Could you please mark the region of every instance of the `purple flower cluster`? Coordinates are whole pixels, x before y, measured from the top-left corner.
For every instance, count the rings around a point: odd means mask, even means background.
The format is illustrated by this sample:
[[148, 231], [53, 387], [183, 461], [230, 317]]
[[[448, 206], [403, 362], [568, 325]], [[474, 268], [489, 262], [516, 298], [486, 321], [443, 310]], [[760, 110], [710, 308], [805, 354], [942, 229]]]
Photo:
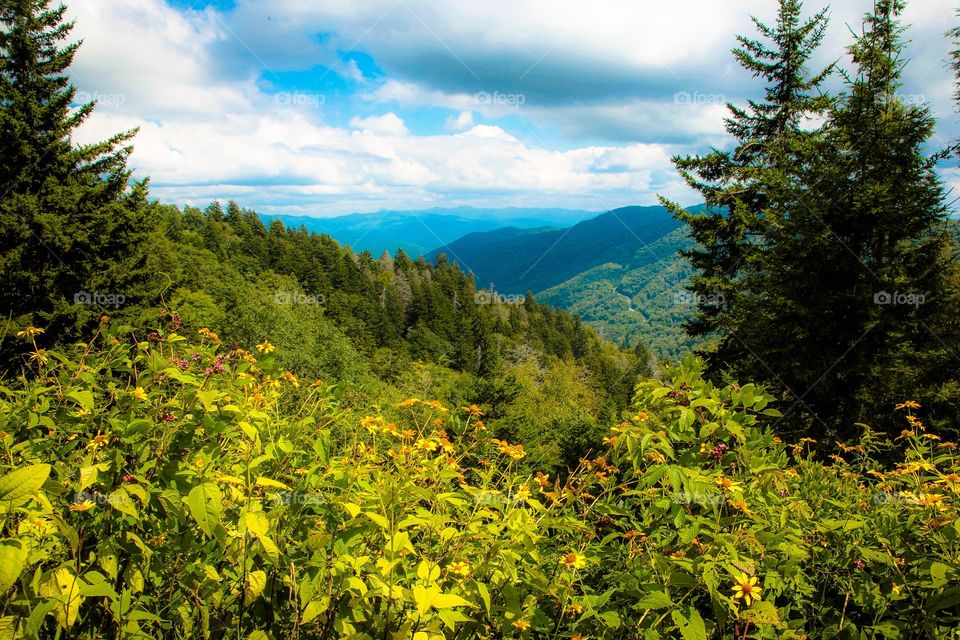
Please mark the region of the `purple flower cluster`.
[[205, 369], [205, 375], [209, 376], [218, 373], [225, 371], [225, 367], [222, 363], [228, 359], [229, 359], [229, 354], [220, 354], [215, 357], [213, 364]]
[[721, 462], [724, 454], [729, 448], [727, 444], [721, 442], [716, 444], [712, 450], [711, 454], [714, 458], [717, 463]]

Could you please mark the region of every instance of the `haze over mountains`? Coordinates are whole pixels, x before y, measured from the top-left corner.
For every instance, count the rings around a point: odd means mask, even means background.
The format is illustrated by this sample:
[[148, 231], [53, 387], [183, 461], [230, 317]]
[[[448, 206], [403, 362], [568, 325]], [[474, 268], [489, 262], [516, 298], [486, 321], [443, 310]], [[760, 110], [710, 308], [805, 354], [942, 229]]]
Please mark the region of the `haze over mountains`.
[[421, 211], [395, 211], [387, 210], [370, 213], [358, 213], [328, 218], [287, 215], [262, 215], [265, 222], [278, 218], [289, 228], [305, 227], [309, 231], [329, 235], [358, 252], [366, 250], [378, 256], [384, 251], [395, 252], [400, 248], [412, 258], [418, 258], [469, 233], [487, 231], [509, 226], [526, 229], [549, 226], [566, 227], [595, 216], [598, 212], [551, 208], [511, 208], [487, 209], [468, 207], [438, 208]]

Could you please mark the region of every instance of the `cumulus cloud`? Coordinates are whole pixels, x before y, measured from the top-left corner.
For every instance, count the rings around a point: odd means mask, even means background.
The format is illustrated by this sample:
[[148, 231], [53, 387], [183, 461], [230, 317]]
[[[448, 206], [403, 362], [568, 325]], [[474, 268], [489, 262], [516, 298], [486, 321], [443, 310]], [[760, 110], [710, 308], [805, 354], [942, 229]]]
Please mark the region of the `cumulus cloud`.
[[372, 116], [364, 118], [355, 117], [351, 119], [350, 126], [368, 133], [378, 134], [392, 136], [401, 136], [409, 133], [403, 120], [394, 113], [390, 112], [379, 116]]
[[[236, 199], [266, 212], [337, 213], [360, 210], [466, 204], [489, 206], [567, 206], [593, 209], [654, 201], [657, 193], [685, 201], [694, 197], [672, 169], [670, 156], [729, 143], [723, 128], [726, 101], [741, 103], [763, 87], [737, 67], [729, 53], [736, 33], [751, 33], [749, 14], [772, 21], [773, 4], [766, 0], [683, 0], [659, 5], [599, 0], [588, 6], [574, 0], [488, 0], [483, 3], [437, 3], [420, 0], [370, 0], [361, 4], [327, 0], [237, 0], [231, 10], [176, 10], [161, 0], [68, 0], [83, 44], [72, 72], [80, 91], [101, 105], [77, 137], [80, 142], [101, 139], [118, 130], [140, 126], [134, 159], [138, 175], [151, 175], [157, 197], [198, 204], [215, 197]], [[953, 136], [950, 74], [943, 63], [950, 44], [941, 36], [952, 15], [951, 0], [913, 0], [908, 9], [911, 66], [904, 92], [930, 101], [944, 122], [938, 135], [945, 141]], [[831, 11], [833, 22], [819, 64], [835, 59], [859, 24], [867, 0], [834, 0]], [[313, 87], [302, 91], [283, 81], [293, 73]], [[344, 96], [327, 92], [333, 81], [352, 87]]]

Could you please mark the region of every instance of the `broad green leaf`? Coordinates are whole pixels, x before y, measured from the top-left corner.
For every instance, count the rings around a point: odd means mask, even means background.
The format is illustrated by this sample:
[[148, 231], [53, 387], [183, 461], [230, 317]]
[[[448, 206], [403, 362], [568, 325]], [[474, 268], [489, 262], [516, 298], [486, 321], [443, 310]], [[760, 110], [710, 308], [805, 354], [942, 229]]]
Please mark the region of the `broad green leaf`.
[[5, 616], [0, 619], [0, 640], [15, 640], [16, 636], [16, 618], [13, 616]]
[[67, 568], [61, 568], [47, 574], [40, 586], [40, 593], [45, 597], [55, 600], [57, 605], [53, 610], [54, 615], [61, 627], [67, 629], [71, 628], [76, 620], [79, 608], [83, 600], [80, 591], [82, 583]]
[[243, 517], [243, 523], [247, 531], [258, 538], [266, 535], [269, 529], [269, 521], [266, 515], [261, 511], [247, 511]]
[[94, 400], [92, 392], [89, 390], [76, 390], [68, 393], [66, 396], [74, 400], [85, 410], [89, 412], [92, 412], [94, 405]]
[[17, 469], [0, 477], [0, 501], [5, 502], [18, 503], [25, 499], [33, 496], [37, 493], [49, 476], [52, 467], [47, 464], [37, 464]]
[[424, 560], [418, 565], [417, 572], [417, 577], [425, 582], [434, 582], [439, 578], [441, 571], [440, 567], [431, 561]]
[[744, 610], [741, 614], [742, 618], [757, 625], [772, 625], [778, 627], [782, 626], [778, 611], [775, 605], [767, 600], [755, 602], [749, 609]]
[[258, 538], [258, 541], [268, 559], [273, 563], [279, 562], [279, 550], [276, 544], [267, 536], [263, 535]]
[[220, 523], [222, 511], [222, 497], [219, 489], [214, 483], [204, 483], [193, 488], [189, 493], [187, 499], [189, 510], [203, 532], [209, 536], [213, 536], [214, 529]]
[[707, 636], [704, 622], [698, 611], [694, 608], [690, 606], [689, 613], [689, 619], [685, 618], [677, 611], [673, 611], [671, 615], [674, 621], [678, 625], [683, 640], [707, 640]]
[[290, 490], [289, 486], [279, 481], [271, 479], [266, 477], [261, 476], [257, 478], [255, 484], [265, 488], [275, 488], [279, 489]]
[[261, 570], [251, 572], [247, 575], [246, 586], [244, 590], [244, 598], [245, 606], [252, 604], [262, 593], [266, 587], [267, 579], [266, 573]]
[[113, 508], [120, 512], [137, 518], [138, 514], [133, 500], [129, 492], [124, 487], [120, 487], [109, 495], [108, 502]]
[[25, 567], [28, 551], [25, 545], [19, 540], [5, 539], [0, 542], [0, 594], [5, 593], [17, 580]]
[[673, 602], [668, 593], [658, 591], [649, 593], [642, 597], [637, 604], [637, 609], [658, 609], [667, 608], [673, 606]]
[[109, 468], [109, 464], [102, 463], [100, 464], [81, 467], [79, 473], [79, 481], [76, 488], [78, 492], [81, 492], [98, 481], [98, 472], [103, 471], [107, 471]]
[[473, 604], [458, 595], [442, 593], [441, 588], [437, 585], [432, 585], [425, 587], [422, 585], [415, 585], [412, 590], [416, 606], [421, 616], [432, 608], [437, 609], [447, 609], [455, 607], [464, 606], [473, 607]]
[[319, 600], [315, 600], [308, 603], [304, 609], [301, 620], [301, 624], [307, 624], [313, 620], [327, 609], [327, 602], [325, 602], [326, 598]]
[[387, 530], [390, 528], [390, 524], [387, 518], [382, 515], [376, 513], [368, 512], [363, 513], [371, 520], [383, 529]]

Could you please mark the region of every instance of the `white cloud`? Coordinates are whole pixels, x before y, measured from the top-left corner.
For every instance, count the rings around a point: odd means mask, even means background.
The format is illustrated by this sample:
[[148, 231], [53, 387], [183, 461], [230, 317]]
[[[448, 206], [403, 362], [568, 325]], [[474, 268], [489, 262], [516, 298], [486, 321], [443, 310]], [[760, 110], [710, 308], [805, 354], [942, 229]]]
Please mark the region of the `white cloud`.
[[397, 136], [406, 135], [408, 131], [404, 122], [401, 118], [394, 113], [390, 112], [380, 116], [372, 116], [364, 118], [355, 117], [350, 120], [350, 126], [356, 129], [360, 129], [364, 132], [392, 136]]

